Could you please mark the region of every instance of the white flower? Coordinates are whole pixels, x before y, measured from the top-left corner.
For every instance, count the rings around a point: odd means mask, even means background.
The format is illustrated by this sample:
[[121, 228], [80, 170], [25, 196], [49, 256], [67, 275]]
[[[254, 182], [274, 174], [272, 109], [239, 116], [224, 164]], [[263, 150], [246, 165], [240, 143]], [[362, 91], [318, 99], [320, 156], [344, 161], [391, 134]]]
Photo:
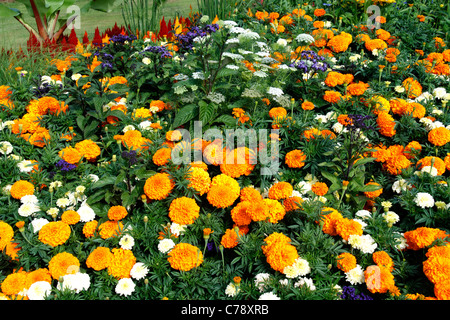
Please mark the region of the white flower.
[[425, 166], [419, 171], [422, 173], [426, 172], [427, 173], [431, 175], [432, 176], [436, 176], [438, 175], [438, 171], [437, 168], [429, 166]]
[[37, 204], [39, 202], [38, 198], [34, 195], [26, 195], [21, 198], [20, 199], [21, 203], [24, 204]]
[[392, 186], [393, 191], [394, 191], [397, 193], [401, 193], [402, 191], [406, 191], [410, 186], [406, 180], [405, 179], [401, 179], [396, 181], [395, 181], [393, 185]]
[[337, 122], [332, 126], [332, 130], [337, 133], [341, 133], [344, 129], [344, 127], [341, 123]]
[[205, 78], [204, 73], [200, 71], [199, 72], [195, 72], [192, 74], [192, 78], [195, 79], [204, 80]]
[[241, 27], [235, 26], [234, 26], [230, 28], [229, 32], [232, 34], [241, 34], [247, 31], [245, 30], [247, 29], [245, 29]]
[[62, 182], [57, 180], [52, 182], [51, 181], [49, 188], [57, 189], [58, 188], [62, 186]]
[[447, 94], [446, 89], [442, 87], [437, 87], [439, 88], [435, 88], [432, 93], [433, 93], [434, 96], [439, 99], [443, 99], [446, 95]]
[[434, 108], [431, 112], [432, 114], [437, 115], [438, 115], [438, 116], [443, 114], [444, 112], [442, 110]]
[[227, 41], [224, 43], [229, 44], [239, 43], [239, 39], [237, 38], [231, 38], [227, 40], [225, 40]]
[[315, 42], [315, 40], [311, 35], [303, 33], [304, 34], [300, 34], [294, 39], [298, 42], [305, 46], [306, 45], [308, 45], [314, 42]]
[[67, 198], [59, 198], [58, 200], [57, 198], [56, 205], [61, 208], [65, 208], [70, 205], [70, 200]]
[[79, 80], [82, 76], [81, 74], [77, 73], [76, 73], [72, 75], [71, 78], [74, 82], [75, 81]]
[[301, 181], [297, 184], [297, 188], [302, 195], [306, 193], [311, 190], [311, 186], [312, 184], [306, 181]]
[[176, 223], [172, 223], [170, 227], [170, 232], [175, 235], [178, 236], [184, 232], [186, 228], [186, 225], [181, 225]]
[[80, 221], [83, 222], [87, 222], [91, 221], [95, 219], [95, 213], [93, 209], [86, 203], [85, 202], [78, 208], [77, 212], [80, 216]]
[[260, 296], [258, 300], [280, 300], [280, 299], [277, 295], [272, 292], [267, 292], [269, 293], [265, 293]]
[[326, 115], [316, 115], [315, 117], [315, 121], [316, 119], [319, 123], [323, 123], [323, 124], [328, 122], [328, 117], [327, 119]]
[[281, 38], [277, 40], [277, 44], [283, 47], [284, 47], [288, 44], [287, 43], [286, 39], [283, 39]]
[[47, 219], [43, 218], [36, 218], [37, 219], [33, 219], [31, 222], [33, 229], [34, 233], [38, 232], [45, 224], [49, 223], [49, 221]]
[[128, 125], [124, 127], [122, 131], [125, 133], [128, 131], [136, 130], [134, 129], [136, 128], [132, 125]]
[[139, 125], [138, 125], [141, 130], [147, 130], [151, 129], [151, 126], [152, 122], [148, 120], [147, 120], [140, 122]]
[[355, 214], [355, 216], [357, 216], [363, 219], [366, 219], [371, 217], [371, 212], [367, 210], [361, 209], [362, 210], [358, 210]]
[[383, 212], [382, 216], [387, 223], [391, 226], [399, 221], [399, 217], [395, 212], [391, 211], [388, 211], [384, 213]]
[[135, 289], [135, 285], [132, 279], [130, 278], [123, 278], [119, 280], [115, 288], [115, 292], [120, 295], [123, 296], [127, 296], [131, 295], [134, 291]]
[[404, 86], [398, 85], [394, 87], [394, 90], [398, 93], [403, 93], [405, 90], [405, 88], [403, 87]]
[[45, 297], [49, 295], [51, 292], [51, 286], [49, 282], [45, 281], [38, 281], [31, 284], [31, 285], [27, 291], [27, 295], [29, 300], [45, 300]]
[[59, 209], [55, 207], [53, 207], [49, 208], [46, 212], [47, 214], [51, 216], [55, 216], [59, 213]]
[[348, 239], [348, 243], [353, 247], [351, 248], [357, 249], [364, 253], [373, 253], [377, 247], [377, 243], [374, 240], [369, 234], [364, 235], [360, 235], [352, 234], [354, 235], [350, 235]]
[[441, 201], [436, 201], [436, 203], [435, 204], [438, 209], [442, 210], [447, 209], [447, 204], [446, 206], [445, 202]]
[[270, 274], [266, 273], [258, 273], [255, 277], [255, 281], [254, 279], [255, 284], [258, 288], [261, 293], [266, 287], [268, 283], [270, 276]]
[[269, 87], [267, 91], [267, 93], [272, 95], [275, 96], [279, 96], [283, 95], [283, 90], [279, 88], [271, 87]]
[[160, 239], [158, 246], [158, 250], [163, 253], [166, 253], [173, 249], [173, 248], [175, 245], [174, 241], [171, 239], [162, 239], [161, 241]]
[[311, 271], [308, 261], [304, 259], [299, 257], [294, 262], [291, 266], [288, 266], [283, 269], [283, 273], [285, 274], [287, 278], [294, 278], [299, 276], [303, 276], [307, 274]]
[[85, 186], [79, 185], [81, 186], [77, 186], [75, 190], [77, 193], [82, 194], [85, 192], [86, 188]]
[[352, 285], [361, 284], [365, 282], [364, 272], [361, 266], [359, 265], [356, 266], [356, 267], [352, 269], [345, 273], [346, 280], [352, 284]]
[[433, 207], [435, 203], [434, 199], [429, 193], [423, 192], [419, 192], [414, 199], [414, 201], [416, 204], [418, 206], [422, 208], [429, 208]]
[[17, 165], [20, 171], [21, 172], [28, 173], [32, 171], [33, 169], [33, 163], [29, 160], [21, 160]]
[[7, 141], [1, 141], [0, 144], [0, 153], [5, 154], [7, 155], [11, 153], [13, 149], [13, 147], [11, 143]]
[[242, 38], [244, 39], [255, 40], [260, 38], [259, 34], [248, 29], [246, 29], [245, 32], [240, 33], [238, 37], [241, 39]]
[[23, 217], [27, 217], [32, 215], [35, 213], [40, 211], [40, 207], [33, 203], [29, 204], [30, 203], [25, 203], [20, 206], [18, 210], [18, 214]]
[[314, 284], [312, 279], [311, 278], [301, 277], [298, 282], [294, 283], [294, 287], [301, 287], [305, 286], [311, 290], [312, 291], [316, 290], [316, 288]]
[[142, 262], [139, 262], [135, 263], [130, 271], [130, 276], [135, 279], [138, 280], [143, 279], [148, 273], [148, 268]]
[[62, 283], [61, 280], [58, 284], [58, 289], [68, 289], [78, 293], [84, 290], [87, 290], [90, 286], [90, 279], [89, 275], [85, 273], [77, 272], [78, 273], [64, 275], [62, 278]]
[[125, 234], [120, 238], [119, 245], [120, 245], [122, 249], [127, 250], [131, 250], [134, 245], [134, 239], [131, 235], [127, 234]]
[[396, 232], [394, 233], [399, 234], [399, 237], [395, 239], [396, 245], [395, 243], [395, 248], [399, 250], [402, 250], [406, 248], [407, 246], [407, 242], [406, 238], [405, 238], [403, 233]]
[[228, 285], [225, 290], [225, 294], [230, 297], [233, 297], [237, 295], [240, 290], [240, 288], [233, 283], [228, 284]]
[[149, 65], [151, 63], [151, 59], [150, 59], [147, 57], [146, 57], [142, 59], [142, 63], [146, 64], [144, 65]]

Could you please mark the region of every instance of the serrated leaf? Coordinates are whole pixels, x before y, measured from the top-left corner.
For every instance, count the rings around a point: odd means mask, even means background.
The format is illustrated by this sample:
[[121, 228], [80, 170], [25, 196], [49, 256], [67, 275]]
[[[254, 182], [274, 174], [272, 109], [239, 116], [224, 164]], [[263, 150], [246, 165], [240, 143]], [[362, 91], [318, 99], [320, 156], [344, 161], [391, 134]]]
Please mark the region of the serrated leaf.
[[191, 120], [198, 115], [198, 106], [193, 104], [189, 104], [180, 109], [176, 114], [175, 118], [173, 122], [173, 127], [176, 128], [186, 123]]
[[199, 102], [199, 120], [203, 122], [203, 124], [207, 124], [210, 123], [216, 114], [216, 110], [217, 108], [214, 104], [210, 103], [211, 104], [205, 104], [207, 103], [201, 104]]

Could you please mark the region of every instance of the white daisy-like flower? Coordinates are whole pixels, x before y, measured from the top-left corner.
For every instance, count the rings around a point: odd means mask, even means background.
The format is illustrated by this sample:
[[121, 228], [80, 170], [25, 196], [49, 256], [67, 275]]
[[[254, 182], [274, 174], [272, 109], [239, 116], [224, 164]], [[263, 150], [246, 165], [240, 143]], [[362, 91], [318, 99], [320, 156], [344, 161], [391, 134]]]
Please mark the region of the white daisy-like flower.
[[128, 125], [124, 127], [122, 131], [125, 133], [128, 131], [136, 130], [134, 129], [136, 128], [132, 125]]
[[316, 287], [313, 282], [313, 279], [304, 277], [302, 277], [295, 284], [294, 282], [294, 287], [301, 287], [305, 286], [311, 290], [312, 291], [316, 290]]
[[145, 277], [148, 273], [149, 270], [148, 269], [143, 262], [136, 262], [130, 271], [130, 276], [135, 279], [138, 280], [145, 278]]
[[303, 276], [309, 273], [310, 273], [311, 269], [307, 260], [304, 259], [299, 257], [294, 262], [291, 266], [288, 266], [283, 269], [283, 273], [285, 274], [287, 278], [295, 278], [299, 276]]
[[236, 286], [233, 282], [228, 284], [225, 290], [225, 294], [230, 297], [234, 297], [239, 293], [240, 289], [238, 286]]
[[34, 233], [38, 232], [45, 224], [49, 223], [49, 221], [47, 219], [43, 218], [36, 218], [31, 221], [31, 224], [33, 228]]
[[270, 274], [268, 273], [258, 273], [255, 277], [254, 282], [255, 284], [258, 288], [260, 292], [264, 291], [267, 285], [270, 278]]
[[0, 144], [0, 153], [6, 155], [10, 154], [13, 150], [13, 147], [11, 143], [7, 141], [1, 141]]
[[170, 232], [175, 235], [178, 236], [183, 233], [186, 229], [186, 225], [181, 225], [176, 223], [172, 223], [170, 226]]
[[27, 173], [31, 172], [33, 169], [33, 165], [35, 164], [29, 160], [21, 160], [17, 165], [20, 171], [20, 172]]
[[115, 292], [121, 296], [129, 296], [133, 293], [135, 289], [135, 285], [132, 279], [130, 278], [123, 278], [119, 280], [115, 288]]
[[29, 288], [26, 293], [29, 300], [45, 300], [46, 296], [48, 296], [51, 292], [51, 285], [49, 282], [45, 281], [37, 281], [32, 284]]
[[410, 184], [404, 179], [400, 179], [400, 180], [395, 181], [393, 185], [392, 186], [393, 191], [400, 194], [403, 191], [405, 191], [411, 188]]
[[95, 213], [93, 209], [85, 202], [83, 202], [81, 206], [78, 208], [77, 212], [80, 216], [80, 221], [83, 222], [87, 222], [91, 221], [95, 219]]
[[357, 249], [364, 253], [373, 253], [377, 247], [377, 244], [372, 237], [368, 234], [363, 235], [359, 235], [353, 234], [348, 237], [348, 243], [353, 247], [351, 248]]
[[21, 203], [24, 204], [38, 204], [39, 200], [38, 199], [35, 195], [26, 195], [21, 198], [20, 199]]
[[56, 205], [61, 208], [65, 208], [71, 204], [69, 199], [67, 198], [59, 198], [58, 200], [57, 198]]
[[443, 99], [446, 95], [447, 94], [446, 89], [442, 87], [440, 87], [433, 89], [432, 95], [433, 94], [434, 96], [435, 97], [439, 99]]
[[151, 126], [152, 122], [148, 120], [147, 120], [140, 122], [138, 126], [139, 126], [140, 129], [145, 131], [146, 130], [150, 130], [151, 128]]
[[90, 285], [90, 278], [88, 274], [86, 273], [76, 272], [78, 273], [64, 275], [62, 278], [62, 281], [58, 282], [58, 289], [68, 289], [73, 291], [77, 293], [81, 292], [81, 291], [89, 289]]
[[355, 216], [359, 217], [363, 219], [367, 219], [371, 217], [371, 212], [367, 210], [361, 209], [362, 210], [358, 210], [355, 214]]
[[275, 293], [271, 292], [267, 292], [267, 293], [262, 294], [259, 298], [258, 300], [281, 300]]
[[361, 266], [359, 265], [356, 266], [356, 267], [352, 269], [345, 273], [345, 277], [347, 281], [351, 283], [352, 285], [361, 284], [365, 282], [364, 272]]
[[28, 217], [40, 211], [40, 207], [34, 203], [25, 203], [20, 206], [18, 210], [18, 214], [23, 217]]
[[396, 223], [400, 220], [399, 215], [392, 211], [388, 211], [384, 213], [383, 212], [382, 216], [388, 225], [391, 226]]
[[127, 234], [126, 234], [122, 236], [119, 241], [119, 245], [120, 245], [122, 249], [127, 250], [131, 250], [133, 247], [135, 242], [133, 237], [131, 235]]
[[160, 239], [158, 246], [158, 250], [163, 253], [167, 253], [171, 251], [174, 248], [175, 244], [173, 240], [171, 239], [162, 239], [161, 241]]
[[415, 201], [416, 205], [422, 208], [430, 208], [434, 206], [435, 202], [433, 196], [428, 193], [424, 192], [421, 192], [417, 193], [415, 198], [414, 199], [414, 203]]

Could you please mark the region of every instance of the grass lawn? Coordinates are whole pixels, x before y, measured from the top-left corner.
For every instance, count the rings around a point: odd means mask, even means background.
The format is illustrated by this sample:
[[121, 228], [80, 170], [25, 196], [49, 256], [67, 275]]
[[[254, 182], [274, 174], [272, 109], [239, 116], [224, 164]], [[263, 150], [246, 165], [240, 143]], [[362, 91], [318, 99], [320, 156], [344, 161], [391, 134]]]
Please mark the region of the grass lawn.
[[[86, 30], [91, 40], [98, 25], [100, 31], [113, 27], [116, 21], [119, 26], [123, 24], [123, 20], [121, 7], [117, 7], [114, 11], [107, 13], [92, 10], [81, 16], [81, 28], [76, 31], [80, 39]], [[13, 18], [0, 18], [0, 48], [13, 49], [26, 48], [26, 41], [28, 40], [29, 34], [22, 25]], [[191, 4], [194, 11], [197, 7], [197, 0], [168, 0], [161, 8], [161, 17], [164, 16], [167, 21], [177, 15], [188, 16]], [[23, 12], [26, 12], [24, 4], [14, 2], [6, 5], [17, 8]], [[34, 19], [24, 14], [25, 20], [33, 26], [35, 26]], [[88, 2], [86, 0], [76, 1], [81, 7]]]

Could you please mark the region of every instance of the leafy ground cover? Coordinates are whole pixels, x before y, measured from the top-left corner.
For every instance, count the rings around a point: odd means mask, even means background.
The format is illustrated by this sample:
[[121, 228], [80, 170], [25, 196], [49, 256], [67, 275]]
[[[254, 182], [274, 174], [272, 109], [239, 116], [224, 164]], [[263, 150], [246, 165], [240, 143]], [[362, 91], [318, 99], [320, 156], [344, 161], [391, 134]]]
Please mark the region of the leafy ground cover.
[[199, 14], [177, 22], [166, 38], [120, 34], [104, 40], [104, 45], [77, 46], [75, 53], [56, 57], [30, 73], [20, 60], [10, 67], [0, 89], [1, 196], [0, 200], [1, 296], [6, 299], [183, 299], [384, 300], [449, 299], [449, 295], [450, 119], [448, 114], [450, 61], [448, 29], [450, 5], [443, 1], [417, 2], [376, 2], [371, 12], [366, 11], [370, 3], [341, 1], [294, 4], [287, 1], [258, 1], [221, 19]]

